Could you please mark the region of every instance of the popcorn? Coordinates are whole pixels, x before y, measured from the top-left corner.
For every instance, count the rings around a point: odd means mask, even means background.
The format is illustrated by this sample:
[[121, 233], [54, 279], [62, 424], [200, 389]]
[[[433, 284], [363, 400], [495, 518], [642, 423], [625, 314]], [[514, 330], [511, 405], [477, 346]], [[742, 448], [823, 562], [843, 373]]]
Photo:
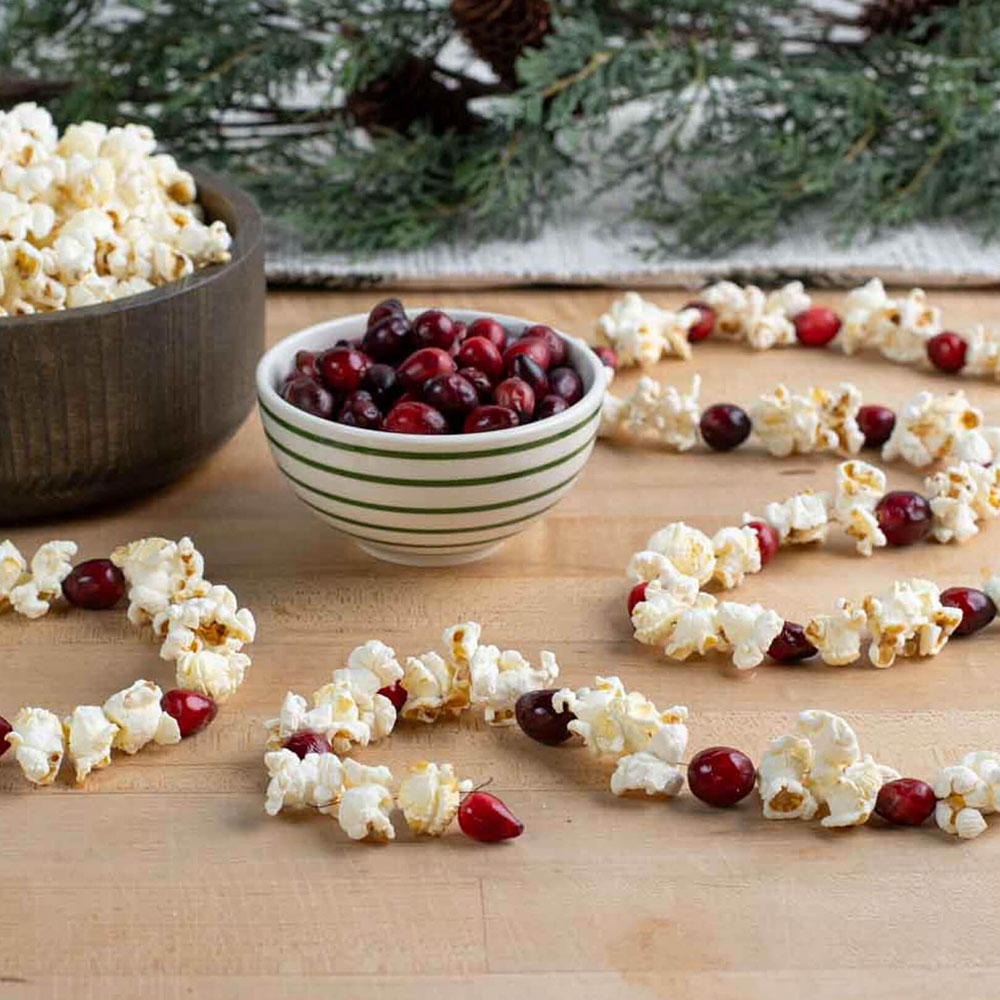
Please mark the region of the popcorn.
[[786, 346], [796, 342], [795, 329], [791, 318], [808, 308], [811, 302], [801, 282], [792, 282], [767, 296], [755, 285], [741, 287], [731, 282], [723, 281], [708, 287], [701, 294], [701, 300], [712, 307], [716, 314], [715, 331], [722, 336], [745, 340], [755, 349], [764, 350], [776, 346]]
[[632, 396], [620, 400], [608, 394], [605, 399], [600, 432], [604, 437], [649, 438], [678, 451], [686, 451], [695, 446], [699, 439], [700, 410], [698, 400], [701, 381], [698, 375], [693, 377], [690, 393], [684, 394], [672, 386], [665, 386], [650, 377], [642, 375]]
[[643, 791], [649, 796], [673, 796], [679, 793], [684, 785], [684, 773], [682, 769], [661, 759], [650, 751], [642, 751], [621, 757], [611, 777], [611, 791], [618, 797], [630, 791]]
[[111, 555], [112, 562], [122, 570], [129, 587], [128, 619], [132, 624], [139, 625], [152, 621], [155, 616], [165, 611], [170, 604], [206, 593], [210, 585], [203, 580], [204, 560], [189, 538], [185, 537], [176, 542], [151, 536], [117, 548]]
[[382, 739], [393, 730], [396, 720], [396, 711], [391, 701], [377, 692], [378, 679], [367, 670], [358, 671], [348, 668], [333, 671], [333, 681], [314, 692], [313, 701], [317, 711], [329, 705], [330, 720], [326, 728], [320, 729], [337, 752], [346, 752], [354, 742], [363, 745]]
[[983, 590], [994, 602], [1000, 608], [1000, 574], [993, 574], [986, 578], [984, 582]]
[[682, 522], [674, 522], [655, 532], [646, 542], [646, 549], [664, 555], [680, 573], [695, 578], [701, 586], [712, 578], [715, 568], [715, 556], [713, 543], [704, 533]]
[[962, 620], [961, 609], [941, 605], [939, 589], [930, 581], [914, 578], [909, 580], [894, 582], [890, 589], [876, 598], [869, 596], [865, 598], [863, 604], [872, 638], [868, 653], [873, 665], [883, 668], [891, 666], [897, 656], [931, 656], [939, 653]]
[[540, 665], [536, 670], [518, 651], [508, 650], [501, 652], [495, 645], [478, 646], [473, 656], [470, 667], [471, 689], [470, 699], [472, 703], [484, 706], [486, 722], [495, 725], [504, 726], [513, 725], [515, 705], [519, 697], [529, 691], [550, 687], [558, 675], [559, 669], [553, 654], [547, 651], [541, 652]]
[[963, 335], [966, 348], [961, 374], [968, 376], [993, 375], [1000, 379], [1000, 334], [995, 330], [990, 330], [981, 325], [976, 325]]
[[824, 826], [838, 828], [861, 825], [867, 821], [874, 810], [879, 792], [884, 782], [901, 777], [897, 772], [882, 768], [867, 754], [864, 759], [847, 766], [843, 772], [825, 786], [824, 795], [829, 814], [820, 821]]
[[927, 305], [925, 292], [921, 289], [913, 289], [904, 300], [887, 300], [871, 314], [867, 321], [873, 343], [877, 345], [882, 354], [891, 360], [903, 363], [911, 363], [926, 360], [926, 342], [941, 331], [941, 311]]
[[459, 782], [450, 763], [439, 765], [432, 762], [421, 761], [410, 765], [408, 775], [401, 784], [397, 794], [397, 803], [412, 832], [419, 835], [440, 836], [445, 833], [458, 811], [462, 794], [472, 791], [471, 781]]
[[[15, 611], [30, 619], [40, 618], [48, 612], [52, 601], [62, 594], [62, 583], [72, 570], [72, 557], [77, 553], [77, 545], [70, 541], [51, 541], [40, 546], [33, 557], [27, 572], [22, 569], [17, 584], [9, 589], [8, 598]], [[12, 574], [20, 554], [12, 546], [6, 558], [7, 567], [3, 575]]]
[[759, 604], [749, 605], [723, 601], [718, 604], [718, 623], [726, 643], [733, 651], [733, 664], [740, 670], [752, 669], [762, 662], [773, 640], [782, 631], [784, 620], [773, 611], [765, 609]]
[[818, 408], [819, 419], [824, 440], [833, 442], [830, 447], [844, 454], [856, 454], [864, 445], [865, 437], [857, 421], [862, 399], [861, 393], [854, 384], [843, 382], [834, 389], [811, 388], [808, 395]]
[[238, 689], [244, 680], [246, 670], [251, 661], [249, 656], [223, 648], [217, 651], [204, 648], [197, 651], [181, 652], [176, 659], [176, 683], [179, 688], [196, 691], [209, 696], [221, 704], [228, 700]]
[[[891, 461], [898, 457], [916, 467], [922, 467], [952, 455], [958, 441], [970, 438], [965, 447], [978, 454], [982, 462], [992, 461], [992, 452], [987, 439], [978, 431], [982, 424], [982, 413], [970, 405], [961, 390], [937, 397], [926, 391], [920, 392], [907, 402], [898, 415], [892, 433], [882, 449], [882, 460]], [[962, 455], [961, 460], [976, 460], [970, 455]]]
[[792, 819], [813, 819], [818, 809], [818, 804], [808, 786], [808, 777], [814, 758], [812, 746], [808, 739], [793, 735], [785, 735], [772, 740], [761, 758], [757, 771], [757, 781], [765, 818], [777, 820]]
[[272, 816], [276, 815], [283, 809], [295, 810], [313, 807], [324, 813], [329, 813], [339, 801], [344, 789], [344, 769], [339, 758], [334, 754], [309, 752], [301, 760], [292, 750], [278, 749], [266, 753], [264, 759], [268, 771], [269, 781], [266, 796], [265, 811]]
[[[669, 642], [681, 616], [690, 607], [685, 601], [681, 600], [672, 592], [663, 588], [658, 581], [652, 581], [646, 588], [644, 599], [633, 608], [631, 617], [636, 641], [648, 645], [658, 645]], [[695, 600], [700, 603], [702, 597], [709, 597], [713, 609], [715, 600], [711, 595], [698, 595]], [[700, 608], [706, 606], [699, 603]]]
[[634, 583], [656, 581], [665, 590], [669, 592], [684, 604], [694, 603], [699, 590], [699, 580], [680, 572], [668, 558], [662, 553], [646, 549], [633, 554], [626, 569], [626, 576]]
[[737, 527], [725, 527], [716, 532], [712, 540], [715, 562], [713, 576], [725, 589], [731, 589], [740, 585], [747, 574], [759, 572], [762, 564], [758, 539], [756, 532], [747, 526]]
[[807, 544], [812, 542], [825, 540], [828, 528], [828, 513], [829, 495], [805, 490], [792, 496], [785, 501], [768, 503], [765, 509], [765, 519], [777, 530], [781, 544]]
[[975, 483], [976, 490], [972, 502], [973, 511], [980, 517], [987, 518], [995, 518], [1000, 516], [1000, 464], [992, 464], [984, 466], [978, 464], [960, 463], [956, 469], [969, 475]]
[[140, 678], [133, 685], [111, 696], [104, 704], [103, 711], [108, 720], [117, 725], [118, 730], [113, 739], [113, 746], [131, 755], [136, 753], [151, 741], [162, 745], [180, 743], [181, 736], [177, 721], [160, 708], [162, 692], [158, 685]]
[[8, 744], [15, 749], [15, 758], [27, 780], [38, 785], [48, 785], [54, 781], [60, 768], [65, 750], [63, 726], [57, 716], [45, 709], [28, 707], [20, 709], [10, 722], [12, 728], [6, 737]]
[[402, 678], [403, 670], [397, 661], [395, 652], [392, 648], [377, 640], [371, 640], [355, 648], [349, 655], [347, 663], [348, 668], [353, 671], [364, 670], [368, 671], [379, 681], [376, 690], [382, 687], [391, 686]]
[[322, 734], [329, 742], [330, 738], [328, 734], [334, 729], [332, 704], [328, 701], [309, 709], [305, 698], [291, 691], [287, 692], [278, 717], [267, 720], [264, 724], [268, 734], [266, 744], [269, 749], [278, 750], [292, 736], [300, 732], [312, 732]]
[[402, 684], [408, 695], [401, 713], [402, 718], [432, 723], [443, 713], [457, 715], [469, 705], [469, 681], [456, 664], [449, 664], [436, 652], [428, 652], [416, 657], [407, 657]]
[[70, 758], [75, 766], [77, 784], [82, 784], [92, 770], [104, 768], [110, 764], [113, 741], [118, 732], [118, 726], [108, 720], [101, 708], [96, 706], [77, 706], [71, 715], [66, 718], [63, 723]]
[[879, 468], [858, 460], [852, 460], [838, 464], [832, 511], [833, 517], [856, 542], [857, 552], [870, 557], [875, 547], [884, 547], [888, 541], [879, 526], [875, 508], [885, 491], [886, 476]]
[[988, 828], [984, 815], [996, 811], [997, 802], [992, 788], [976, 770], [964, 764], [944, 767], [933, 780], [932, 787], [938, 800], [935, 810], [935, 819], [940, 829], [963, 839], [974, 839]]
[[446, 659], [458, 672], [467, 674], [474, 655], [478, 647], [481, 634], [481, 627], [477, 622], [471, 621], [455, 625], [445, 629], [442, 635], [442, 640]]
[[683, 608], [674, 620], [671, 628], [660, 640], [664, 645], [664, 652], [673, 659], [684, 660], [694, 654], [704, 655], [713, 650], [724, 651], [731, 647], [722, 629], [719, 619], [719, 603], [711, 594], [699, 594], [693, 606]]
[[195, 653], [205, 650], [220, 653], [238, 652], [244, 644], [253, 642], [256, 634], [256, 623], [249, 609], [238, 609], [236, 596], [227, 586], [213, 584], [204, 595], [189, 598], [170, 604], [152, 618], [153, 633], [163, 637], [160, 657], [166, 660], [176, 659], [184, 653]]
[[10, 605], [10, 594], [12, 590], [21, 580], [27, 569], [26, 561], [12, 541], [5, 539], [0, 544], [0, 610]]
[[741, 287], [730, 281], [721, 281], [703, 289], [700, 299], [713, 309], [715, 316], [714, 332], [718, 336], [733, 339], [740, 339], [746, 335], [746, 314], [748, 310], [747, 296]]
[[936, 541], [943, 543], [954, 541], [961, 543], [978, 534], [977, 520], [978, 512], [974, 505], [978, 492], [978, 484], [972, 473], [972, 467], [967, 463], [961, 463], [926, 478], [924, 482], [925, 491], [933, 516], [932, 534]]
[[836, 446], [838, 439], [836, 433], [823, 426], [820, 407], [810, 395], [803, 395], [790, 392], [785, 385], [779, 384], [773, 392], [763, 394], [748, 410], [753, 429], [769, 453], [777, 457], [786, 457], [792, 454], [827, 450]]
[[[598, 318], [598, 329], [614, 348], [622, 366], [638, 364], [646, 367], [660, 360], [666, 346], [663, 331], [668, 313], [643, 298], [632, 290], [612, 303], [608, 311]], [[682, 357], [690, 357], [690, 346]]]
[[842, 597], [837, 603], [836, 610], [832, 615], [823, 615], [815, 616], [806, 623], [804, 630], [805, 637], [816, 648], [825, 663], [836, 666], [849, 664], [859, 659], [861, 640], [867, 629], [867, 616], [865, 610], [852, 604]]
[[384, 766], [371, 767], [359, 764], [349, 757], [343, 760], [344, 789], [338, 804], [337, 821], [349, 838], [356, 840], [386, 841], [394, 839], [395, 833], [391, 820], [393, 797], [390, 788], [392, 777], [390, 770]]

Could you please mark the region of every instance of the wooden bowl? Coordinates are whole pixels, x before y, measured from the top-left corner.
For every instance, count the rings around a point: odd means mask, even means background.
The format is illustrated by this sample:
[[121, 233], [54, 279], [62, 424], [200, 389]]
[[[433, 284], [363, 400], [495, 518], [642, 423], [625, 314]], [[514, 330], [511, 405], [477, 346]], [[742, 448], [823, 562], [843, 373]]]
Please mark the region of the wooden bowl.
[[263, 221], [250, 197], [216, 176], [195, 170], [200, 200], [209, 219], [223, 219], [234, 236], [231, 260], [147, 292], [110, 303], [24, 317], [0, 317], [0, 523], [65, 514], [144, 493], [178, 477], [223, 444], [245, 419], [254, 399], [254, 367], [263, 350], [264, 320]]

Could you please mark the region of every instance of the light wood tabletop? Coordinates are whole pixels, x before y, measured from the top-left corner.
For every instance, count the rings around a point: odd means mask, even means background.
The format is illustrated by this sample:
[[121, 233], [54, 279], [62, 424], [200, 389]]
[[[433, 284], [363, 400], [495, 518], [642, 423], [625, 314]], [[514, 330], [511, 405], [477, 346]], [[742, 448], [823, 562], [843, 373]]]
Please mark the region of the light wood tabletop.
[[[388, 741], [356, 751], [357, 759], [401, 770], [416, 758], [453, 762], [460, 774], [491, 785], [526, 824], [522, 838], [493, 847], [468, 840], [455, 827], [440, 841], [400, 838], [385, 846], [352, 843], [325, 816], [265, 816], [262, 720], [276, 713], [286, 689], [311, 693], [365, 639], [380, 637], [404, 656], [437, 647], [442, 627], [469, 618], [482, 622], [485, 640], [536, 657], [542, 648], [554, 651], [571, 686], [613, 673], [660, 704], [689, 706], [690, 751], [724, 742], [756, 757], [806, 707], [843, 713], [857, 729], [863, 751], [909, 775], [926, 778], [970, 749], [1000, 747], [1000, 629], [951, 643], [937, 659], [901, 661], [891, 669], [766, 666], [738, 677], [714, 660], [677, 664], [634, 642], [625, 609], [625, 563], [656, 527], [679, 518], [710, 532], [801, 488], [829, 489], [837, 459], [829, 455], [772, 460], [755, 447], [723, 456], [599, 445], [576, 489], [539, 524], [510, 540], [490, 561], [449, 569], [406, 568], [375, 562], [310, 514], [278, 476], [255, 416], [200, 470], [158, 494], [122, 508], [64, 522], [7, 530], [22, 550], [49, 538], [73, 538], [89, 558], [137, 537], [191, 535], [205, 554], [208, 578], [231, 585], [260, 623], [247, 681], [209, 730], [179, 745], [116, 760], [78, 791], [65, 771], [54, 788], [30, 788], [9, 753], [0, 765], [0, 998], [382, 998], [480, 1000], [647, 997], [749, 1000], [930, 997], [986, 998], [1000, 996], [1000, 827], [962, 843], [934, 828], [890, 829], [879, 821], [844, 832], [763, 820], [756, 795], [730, 810], [711, 810], [686, 793], [671, 801], [614, 798], [608, 790], [609, 768], [576, 743], [553, 749], [530, 742], [517, 728], [491, 729], [474, 713], [432, 726], [402, 723]], [[36, 622], [0, 617], [0, 714], [37, 703], [63, 714], [79, 703], [94, 704], [142, 675], [170, 687], [170, 669], [128, 625], [121, 609], [103, 613], [58, 610]], [[797, 620], [905, 576], [976, 585], [986, 567], [1000, 568], [1000, 523], [963, 546], [921, 545], [858, 557], [846, 538], [785, 553], [735, 593]], [[681, 386], [702, 374], [702, 401], [746, 402], [781, 380], [793, 387], [853, 380], [869, 401], [897, 406], [919, 388], [963, 388], [993, 422], [1000, 421], [1000, 387], [837, 354], [792, 350], [758, 354], [708, 340], [691, 363], [662, 362], [656, 374]], [[420, 301], [509, 312], [586, 335], [613, 292], [533, 291], [419, 294]], [[368, 309], [375, 293], [277, 293], [268, 298], [269, 341], [324, 318]], [[936, 293], [950, 326], [994, 320], [1000, 299], [991, 293]], [[892, 487], [918, 487], [920, 475], [897, 464], [889, 470]], [[664, 304], [684, 301], [676, 293], [649, 294]]]

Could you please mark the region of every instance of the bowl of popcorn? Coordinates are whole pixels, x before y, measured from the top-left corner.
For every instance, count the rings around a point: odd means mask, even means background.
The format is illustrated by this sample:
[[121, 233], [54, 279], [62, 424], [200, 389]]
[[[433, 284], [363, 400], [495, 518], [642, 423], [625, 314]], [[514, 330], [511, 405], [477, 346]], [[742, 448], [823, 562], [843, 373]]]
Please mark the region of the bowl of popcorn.
[[170, 155], [156, 154], [156, 139], [146, 126], [108, 127], [91, 121], [69, 126], [60, 134], [47, 111], [30, 103], [0, 113], [0, 429], [0, 523], [66, 513], [144, 493], [177, 477], [224, 442], [243, 421], [253, 402], [253, 366], [263, 347], [264, 280], [262, 219], [251, 199], [218, 177], [181, 169]]
[[296, 494], [315, 514], [377, 558], [409, 565], [452, 565], [481, 559], [545, 514], [573, 487], [593, 449], [606, 383], [606, 370], [597, 355], [582, 341], [524, 319], [469, 310], [407, 309], [395, 299], [378, 303], [369, 313], [324, 322], [294, 334], [268, 350], [257, 367], [257, 389], [264, 430], [276, 463]]

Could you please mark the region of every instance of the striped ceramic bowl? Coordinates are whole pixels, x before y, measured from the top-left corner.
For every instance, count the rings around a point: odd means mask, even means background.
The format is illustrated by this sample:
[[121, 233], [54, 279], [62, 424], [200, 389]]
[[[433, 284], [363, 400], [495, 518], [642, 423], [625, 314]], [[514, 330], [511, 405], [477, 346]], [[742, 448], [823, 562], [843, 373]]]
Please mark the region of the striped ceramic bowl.
[[[494, 432], [443, 436], [416, 436], [355, 428], [316, 417], [287, 404], [278, 394], [279, 385], [292, 368], [297, 350], [323, 350], [340, 339], [362, 336], [368, 318], [363, 314], [314, 325], [281, 341], [265, 354], [257, 367], [257, 387], [263, 427], [277, 465], [299, 498], [317, 515], [375, 557], [409, 565], [453, 565], [483, 558], [542, 516], [571, 489], [592, 451], [605, 389], [605, 371], [596, 355], [581, 341], [564, 335], [571, 360], [585, 384], [584, 398], [561, 413], [537, 423]], [[450, 315], [467, 323], [488, 314], [515, 330], [532, 322], [515, 317], [451, 309]]]

